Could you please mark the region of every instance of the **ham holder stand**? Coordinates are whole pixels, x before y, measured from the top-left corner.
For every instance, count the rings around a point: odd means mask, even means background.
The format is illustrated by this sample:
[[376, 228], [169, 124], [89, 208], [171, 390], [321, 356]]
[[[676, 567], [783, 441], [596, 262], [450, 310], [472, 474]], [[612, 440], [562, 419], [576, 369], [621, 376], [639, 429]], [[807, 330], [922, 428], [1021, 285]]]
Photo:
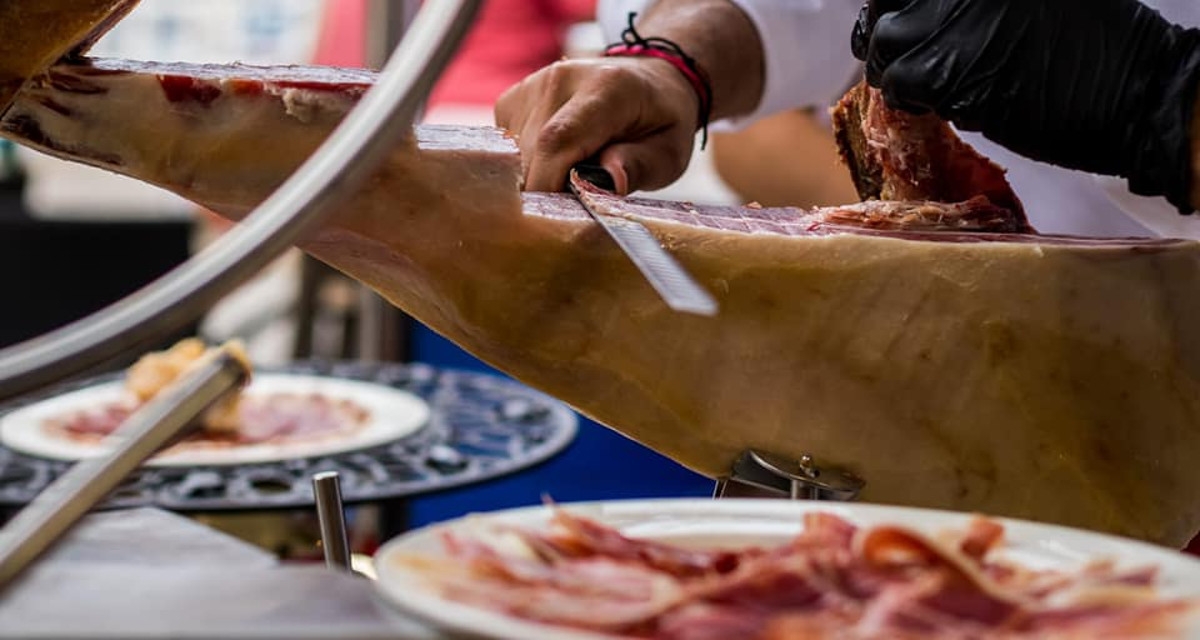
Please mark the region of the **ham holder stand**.
[[[0, 403], [17, 399], [93, 369], [179, 330], [273, 261], [365, 183], [396, 146], [408, 136], [422, 104], [457, 49], [482, 4], [482, 0], [445, 0], [424, 3], [375, 85], [317, 152], [247, 218], [209, 247], [154, 283], [89, 317], [20, 344], [0, 350]], [[187, 432], [201, 413], [247, 380], [247, 365], [226, 349], [217, 349], [212, 356], [133, 414], [115, 435], [122, 443], [108, 456], [76, 463], [41, 490], [0, 532], [0, 589], [6, 585], [155, 453]], [[840, 469], [820, 468], [814, 460], [787, 461], [763, 452], [748, 451], [735, 463], [729, 477], [718, 481], [714, 497], [732, 496], [738, 488], [793, 499], [850, 500], [863, 488], [863, 481]], [[323, 470], [306, 490], [310, 505], [315, 485], [323, 535], [330, 565], [344, 565], [344, 534], [338, 476]], [[574, 433], [573, 419], [554, 438], [554, 447], [566, 446], [561, 433]]]

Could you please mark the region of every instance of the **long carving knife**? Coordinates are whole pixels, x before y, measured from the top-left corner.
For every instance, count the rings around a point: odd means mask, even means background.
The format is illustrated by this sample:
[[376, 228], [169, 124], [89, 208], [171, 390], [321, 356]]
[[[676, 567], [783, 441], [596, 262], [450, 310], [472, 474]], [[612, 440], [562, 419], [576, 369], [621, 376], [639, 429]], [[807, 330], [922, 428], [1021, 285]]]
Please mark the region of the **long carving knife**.
[[718, 311], [718, 303], [709, 292], [704, 289], [643, 225], [631, 219], [602, 213], [594, 209], [589, 203], [585, 193], [589, 191], [602, 190], [610, 193], [616, 189], [609, 173], [597, 164], [581, 163], [573, 168], [568, 181], [571, 191], [590, 215], [618, 245], [670, 308], [679, 312], [713, 317]]

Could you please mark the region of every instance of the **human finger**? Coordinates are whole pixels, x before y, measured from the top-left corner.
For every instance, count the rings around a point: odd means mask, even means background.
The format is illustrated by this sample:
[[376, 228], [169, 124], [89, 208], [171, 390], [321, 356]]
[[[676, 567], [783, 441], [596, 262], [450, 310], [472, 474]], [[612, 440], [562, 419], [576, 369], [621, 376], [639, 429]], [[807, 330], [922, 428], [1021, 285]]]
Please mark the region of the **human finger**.
[[907, 6], [914, 0], [866, 0], [861, 7], [852, 31], [851, 42], [852, 53], [858, 60], [866, 62], [869, 52], [870, 42], [878, 19], [883, 13], [900, 10]]
[[630, 129], [637, 115], [631, 108], [629, 100], [615, 99], [607, 93], [595, 94], [580, 92], [569, 100], [542, 124], [538, 130], [522, 143], [523, 154], [529, 157], [525, 189], [532, 191], [563, 191], [571, 167], [595, 154]]
[[616, 143], [606, 147], [600, 156], [600, 161], [613, 177], [618, 193], [623, 195], [640, 190], [651, 190], [666, 187], [678, 179], [686, 169], [690, 161], [695, 137], [680, 127], [672, 127], [640, 138], [634, 141]]
[[925, 15], [932, 3], [909, 2], [901, 6], [897, 4], [888, 5], [888, 10], [880, 12], [874, 20], [871, 30], [865, 58], [866, 65], [866, 77], [868, 84], [879, 88], [883, 77], [889, 66], [928, 39], [937, 27], [936, 15]]

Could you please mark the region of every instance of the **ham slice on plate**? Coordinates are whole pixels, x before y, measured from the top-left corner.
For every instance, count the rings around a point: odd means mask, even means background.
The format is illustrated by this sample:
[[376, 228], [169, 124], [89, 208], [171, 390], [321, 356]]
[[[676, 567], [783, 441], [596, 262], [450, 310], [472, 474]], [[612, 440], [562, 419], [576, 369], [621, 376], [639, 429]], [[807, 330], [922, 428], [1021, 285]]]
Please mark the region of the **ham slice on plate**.
[[[909, 122], [872, 104], [866, 91], [864, 117], [841, 118], [839, 126], [872, 143], [846, 153], [876, 175], [880, 199], [824, 209], [714, 207], [586, 194], [594, 206], [639, 220], [719, 299], [721, 313], [713, 319], [673, 314], [573, 198], [563, 194], [522, 193], [519, 151], [503, 132], [492, 128], [418, 127], [367, 187], [300, 245], [303, 249], [363, 282], [424, 323], [487, 362], [701, 473], [721, 476], [747, 446], [849, 467], [867, 480], [862, 500], [973, 511], [1045, 520], [1182, 546], [1200, 527], [1200, 504], [1191, 488], [1200, 484], [1200, 301], [1200, 244], [1169, 239], [1099, 240], [1034, 234], [1000, 171], [933, 122]], [[285, 67], [195, 66], [71, 58], [30, 79], [0, 123], [2, 135], [55, 155], [155, 183], [236, 219], [254, 208], [324, 141], [375, 79], [366, 71]]]
[[889, 109], [878, 91], [862, 83], [850, 90], [832, 111], [835, 134], [843, 160], [849, 167], [860, 197], [864, 199], [899, 200], [924, 199], [950, 203], [982, 198], [995, 206], [1009, 211], [1022, 232], [1033, 232], [1024, 215], [1023, 206], [1004, 176], [1004, 170], [979, 154], [955, 135], [948, 123], [931, 115], [917, 116]]

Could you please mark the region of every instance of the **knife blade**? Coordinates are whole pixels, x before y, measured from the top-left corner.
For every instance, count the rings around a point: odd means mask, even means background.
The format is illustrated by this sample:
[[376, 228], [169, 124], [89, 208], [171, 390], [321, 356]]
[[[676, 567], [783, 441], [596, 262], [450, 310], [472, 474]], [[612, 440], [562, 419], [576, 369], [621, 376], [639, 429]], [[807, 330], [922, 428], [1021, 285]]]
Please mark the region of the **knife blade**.
[[586, 162], [575, 165], [568, 179], [570, 190], [583, 207], [617, 244], [669, 307], [678, 312], [712, 317], [718, 312], [718, 304], [711, 294], [703, 288], [663, 246], [647, 228], [632, 219], [597, 212], [588, 202], [582, 192], [589, 187], [612, 193], [615, 189], [615, 183], [607, 171], [596, 163]]

